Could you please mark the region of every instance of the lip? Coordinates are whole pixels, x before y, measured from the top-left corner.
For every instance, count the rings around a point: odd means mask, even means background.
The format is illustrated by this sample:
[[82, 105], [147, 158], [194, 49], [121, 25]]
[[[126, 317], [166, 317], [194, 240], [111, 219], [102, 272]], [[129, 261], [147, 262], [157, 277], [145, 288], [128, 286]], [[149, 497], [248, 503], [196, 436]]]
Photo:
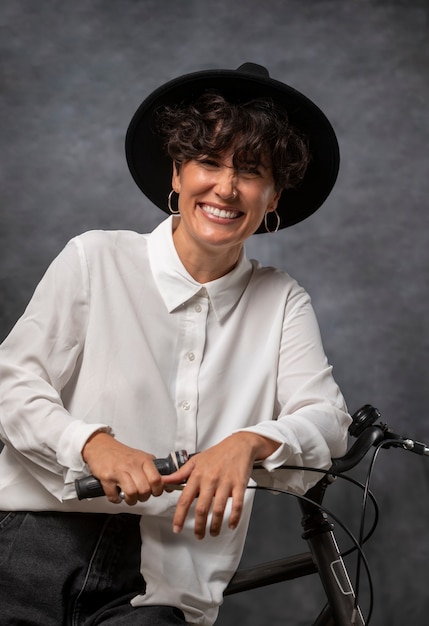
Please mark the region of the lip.
[[199, 203], [199, 208], [204, 215], [208, 218], [214, 221], [218, 221], [222, 223], [229, 223], [233, 222], [243, 216], [245, 214], [243, 212], [232, 207], [228, 206], [221, 206], [217, 204], [207, 203]]

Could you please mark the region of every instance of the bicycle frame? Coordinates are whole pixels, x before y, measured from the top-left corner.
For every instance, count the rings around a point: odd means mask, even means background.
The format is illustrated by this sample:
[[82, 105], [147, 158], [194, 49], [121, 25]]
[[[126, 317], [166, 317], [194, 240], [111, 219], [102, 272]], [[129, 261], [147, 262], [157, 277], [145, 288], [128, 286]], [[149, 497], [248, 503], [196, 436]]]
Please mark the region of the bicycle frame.
[[298, 499], [302, 514], [303, 539], [307, 541], [309, 552], [262, 564], [255, 567], [238, 570], [225, 591], [225, 596], [317, 573], [323, 585], [327, 599], [327, 603], [312, 626], [365, 626], [365, 621], [359, 607], [356, 606], [355, 593], [343, 559], [339, 550], [334, 533], [334, 528], [318, 505], [322, 503], [324, 494], [332, 478], [327, 475], [306, 493], [306, 500]]
[[359, 607], [356, 602], [355, 593], [334, 535], [334, 527], [320, 507], [327, 487], [333, 481], [333, 474], [340, 474], [356, 466], [372, 446], [400, 448], [417, 454], [429, 456], [429, 448], [426, 444], [393, 432], [384, 424], [373, 425], [380, 416], [379, 411], [370, 405], [365, 405], [353, 415], [353, 422], [349, 429], [350, 433], [357, 439], [343, 458], [333, 459], [331, 470], [316, 485], [307, 492], [305, 500], [298, 499], [302, 513], [303, 538], [307, 541], [310, 551], [306, 553], [263, 564], [255, 567], [238, 570], [225, 591], [225, 596], [260, 587], [317, 573], [323, 585], [327, 599], [327, 603], [312, 626], [365, 626], [365, 621]]

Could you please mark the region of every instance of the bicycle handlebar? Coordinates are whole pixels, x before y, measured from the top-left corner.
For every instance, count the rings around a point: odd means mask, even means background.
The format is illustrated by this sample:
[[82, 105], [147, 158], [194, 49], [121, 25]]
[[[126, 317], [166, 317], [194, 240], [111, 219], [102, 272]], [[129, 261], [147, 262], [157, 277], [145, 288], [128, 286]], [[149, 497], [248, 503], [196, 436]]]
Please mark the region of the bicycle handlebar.
[[[425, 444], [397, 434], [391, 431], [386, 424], [381, 423], [376, 425], [374, 423], [380, 416], [380, 411], [367, 403], [352, 416], [353, 421], [349, 428], [349, 433], [357, 438], [355, 442], [343, 457], [332, 459], [332, 464], [329, 473], [338, 474], [351, 470], [364, 458], [372, 446], [376, 446], [385, 441], [385, 447], [400, 447], [405, 450], [421, 455], [429, 455], [429, 447]], [[170, 453], [168, 457], [154, 459], [154, 463], [161, 475], [166, 475], [172, 473], [181, 467], [191, 457], [184, 449]], [[76, 494], [79, 500], [101, 496], [105, 495], [101, 482], [91, 475], [75, 481]]]
[[421, 455], [429, 455], [429, 447], [425, 444], [403, 436], [396, 433], [390, 430], [387, 425], [382, 423], [374, 425], [374, 421], [381, 416], [380, 412], [375, 408], [370, 405], [365, 405], [352, 416], [353, 421], [349, 428], [350, 435], [357, 437], [357, 440], [344, 456], [340, 458], [332, 460], [331, 472], [337, 474], [345, 472], [356, 466], [364, 457], [372, 446], [376, 446], [384, 441], [386, 448], [391, 447], [400, 447], [405, 450]]

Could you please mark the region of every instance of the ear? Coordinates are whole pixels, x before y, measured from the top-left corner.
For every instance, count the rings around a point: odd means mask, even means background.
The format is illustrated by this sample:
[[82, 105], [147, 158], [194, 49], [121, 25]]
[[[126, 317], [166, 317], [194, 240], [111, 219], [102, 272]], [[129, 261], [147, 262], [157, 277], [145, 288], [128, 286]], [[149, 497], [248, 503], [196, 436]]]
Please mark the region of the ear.
[[180, 186], [181, 188], [180, 179], [180, 167], [178, 163], [177, 162], [173, 162], [172, 184], [172, 188], [176, 193], [180, 193]]
[[276, 192], [271, 201], [268, 205], [266, 212], [272, 212], [276, 210], [278, 205], [278, 203], [282, 193], [282, 189], [281, 191]]

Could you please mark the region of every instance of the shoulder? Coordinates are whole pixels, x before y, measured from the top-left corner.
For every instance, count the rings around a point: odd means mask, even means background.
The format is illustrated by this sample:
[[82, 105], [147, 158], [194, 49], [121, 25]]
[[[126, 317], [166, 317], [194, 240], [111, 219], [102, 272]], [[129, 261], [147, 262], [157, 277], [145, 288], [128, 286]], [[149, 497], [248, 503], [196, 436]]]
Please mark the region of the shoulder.
[[134, 231], [122, 230], [111, 231], [101, 230], [91, 230], [76, 236], [69, 241], [66, 247], [71, 247], [77, 250], [78, 254], [83, 256], [88, 260], [103, 257], [127, 256], [144, 247], [147, 240], [147, 235], [138, 233]]
[[274, 267], [267, 266], [263, 266], [258, 262], [252, 260], [253, 270], [252, 278], [249, 285], [250, 289], [249, 294], [253, 301], [266, 310], [276, 311], [289, 320], [293, 317], [312, 312], [311, 298], [307, 291], [292, 277], [287, 272]]
[[72, 243], [78, 246], [83, 246], [86, 250], [95, 249], [93, 250], [100, 249], [122, 247], [144, 241], [147, 237], [147, 235], [128, 230], [116, 230], [112, 231], [102, 230], [91, 230], [78, 235], [71, 239], [69, 243]]
[[300, 294], [308, 297], [308, 295], [304, 288], [292, 277], [285, 271], [271, 266], [262, 266], [258, 261], [252, 260], [251, 261], [253, 268], [252, 282], [256, 288], [268, 291], [273, 291], [279, 294], [291, 296]]
[[85, 277], [94, 277], [98, 275], [106, 276], [111, 272], [115, 271], [124, 272], [130, 263], [137, 265], [141, 268], [144, 266], [146, 257], [146, 246], [147, 236], [131, 231], [119, 230], [115, 231], [91, 230], [78, 235], [69, 240], [61, 252], [54, 261], [52, 265], [59, 271], [69, 274], [74, 271]]

